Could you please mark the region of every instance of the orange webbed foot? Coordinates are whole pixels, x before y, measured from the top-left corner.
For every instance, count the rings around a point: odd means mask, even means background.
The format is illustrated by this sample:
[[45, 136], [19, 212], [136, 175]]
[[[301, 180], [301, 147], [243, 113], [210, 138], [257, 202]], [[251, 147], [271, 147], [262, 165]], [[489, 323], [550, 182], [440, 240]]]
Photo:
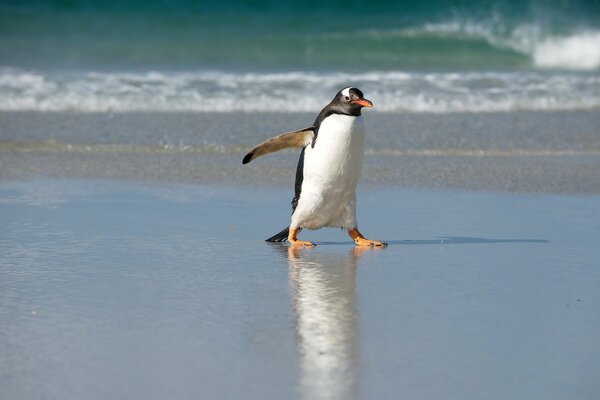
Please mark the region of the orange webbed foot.
[[353, 228], [355, 229], [348, 229], [348, 233], [357, 246], [382, 247], [386, 247], [387, 243], [375, 240], [371, 240], [364, 237], [358, 230], [359, 229]]
[[313, 243], [314, 242], [297, 240], [292, 241], [288, 239], [289, 243], [293, 246], [313, 247], [314, 247], [317, 245]]
[[289, 234], [288, 237], [288, 241], [292, 246], [305, 247], [313, 247], [317, 246], [312, 242], [308, 241], [302, 241], [297, 239], [297, 236], [301, 229], [299, 228], [290, 228]]
[[387, 243], [379, 241], [367, 239], [365, 238], [358, 238], [354, 240], [354, 241], [357, 246], [361, 246], [380, 247], [386, 247]]

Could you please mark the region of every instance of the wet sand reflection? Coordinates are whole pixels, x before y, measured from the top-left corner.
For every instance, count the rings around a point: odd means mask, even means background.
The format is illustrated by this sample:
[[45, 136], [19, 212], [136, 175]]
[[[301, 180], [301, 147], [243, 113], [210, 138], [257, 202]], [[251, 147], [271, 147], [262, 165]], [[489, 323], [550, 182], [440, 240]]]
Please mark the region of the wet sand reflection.
[[348, 254], [323, 254], [310, 249], [300, 249], [288, 247], [289, 279], [296, 321], [295, 328], [301, 368], [301, 386], [304, 399], [350, 399], [358, 396], [357, 378], [359, 370], [359, 329], [356, 302], [355, 280], [358, 257], [365, 249], [352, 249]]

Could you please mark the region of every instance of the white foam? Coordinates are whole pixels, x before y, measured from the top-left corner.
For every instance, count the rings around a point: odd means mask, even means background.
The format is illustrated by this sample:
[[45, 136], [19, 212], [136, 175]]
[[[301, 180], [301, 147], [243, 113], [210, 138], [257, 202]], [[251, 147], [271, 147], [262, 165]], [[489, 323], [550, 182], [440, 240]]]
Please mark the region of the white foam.
[[231, 73], [215, 71], [180, 73], [101, 73], [57, 74], [7, 69], [0, 69], [0, 111], [39, 111], [120, 112], [138, 111], [247, 112], [317, 112], [342, 88], [352, 86], [360, 88], [376, 106], [368, 112], [475, 112], [486, 111], [590, 109], [600, 107], [600, 75], [595, 72], [542, 71], [425, 73], [397, 71], [373, 71], [361, 73], [326, 73], [304, 72], [266, 73]]
[[589, 32], [566, 37], [557, 37], [547, 39], [536, 45], [533, 52], [533, 57], [535, 65], [548, 68], [563, 68], [581, 70], [591, 70], [600, 68], [600, 32]]

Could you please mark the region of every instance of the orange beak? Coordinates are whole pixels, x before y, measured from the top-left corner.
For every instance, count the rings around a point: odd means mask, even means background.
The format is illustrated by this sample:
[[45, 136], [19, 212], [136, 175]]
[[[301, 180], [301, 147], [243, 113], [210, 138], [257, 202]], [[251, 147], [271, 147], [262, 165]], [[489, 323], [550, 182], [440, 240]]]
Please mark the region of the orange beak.
[[358, 99], [352, 101], [353, 104], [357, 104], [362, 106], [365, 107], [373, 107], [373, 103], [371, 101], [364, 99]]

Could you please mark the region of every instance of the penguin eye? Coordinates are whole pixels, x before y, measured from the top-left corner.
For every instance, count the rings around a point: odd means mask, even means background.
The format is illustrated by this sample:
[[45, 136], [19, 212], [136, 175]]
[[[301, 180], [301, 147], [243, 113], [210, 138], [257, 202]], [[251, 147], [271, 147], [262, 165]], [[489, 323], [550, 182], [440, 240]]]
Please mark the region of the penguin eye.
[[350, 100], [350, 97], [349, 96], [345, 96], [345, 100], [348, 101]]

